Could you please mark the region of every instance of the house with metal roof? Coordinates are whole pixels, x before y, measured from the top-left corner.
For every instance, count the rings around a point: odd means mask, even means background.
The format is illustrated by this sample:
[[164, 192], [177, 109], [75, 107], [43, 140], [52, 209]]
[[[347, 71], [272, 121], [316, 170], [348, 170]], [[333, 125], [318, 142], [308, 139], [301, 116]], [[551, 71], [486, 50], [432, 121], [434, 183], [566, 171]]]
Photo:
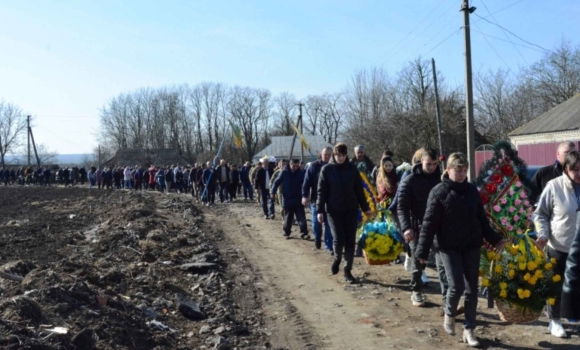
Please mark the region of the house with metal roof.
[[526, 161], [528, 165], [546, 165], [554, 162], [557, 148], [559, 143], [566, 141], [573, 141], [578, 147], [580, 140], [580, 93], [576, 95], [513, 131], [508, 135], [511, 141], [517, 149], [520, 157]]
[[[256, 163], [261, 158], [265, 156], [272, 156], [277, 159], [289, 159], [293, 136], [277, 136], [272, 137], [271, 144], [266, 147], [254, 155], [253, 159]], [[307, 162], [313, 161], [324, 147], [333, 147], [320, 135], [303, 135], [310, 147], [310, 151], [305, 149], [304, 152], [304, 161]], [[292, 158], [299, 159], [301, 155], [301, 145], [300, 140], [297, 136], [292, 153]]]
[[177, 149], [119, 149], [113, 157], [100, 166], [106, 167], [117, 166], [133, 166], [137, 165], [145, 167], [148, 167], [152, 165], [159, 166], [167, 166], [180, 164], [185, 165], [189, 164], [189, 162], [181, 156]]

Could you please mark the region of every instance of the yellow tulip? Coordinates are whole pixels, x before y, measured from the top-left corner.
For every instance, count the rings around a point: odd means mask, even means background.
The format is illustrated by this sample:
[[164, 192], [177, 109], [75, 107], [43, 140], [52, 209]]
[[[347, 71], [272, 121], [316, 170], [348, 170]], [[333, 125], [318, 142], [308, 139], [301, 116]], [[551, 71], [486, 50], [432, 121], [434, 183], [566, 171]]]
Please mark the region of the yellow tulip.
[[540, 270], [536, 270], [535, 275], [535, 277], [539, 279], [544, 277], [543, 274], [544, 273]]
[[514, 269], [515, 267], [515, 265], [514, 264], [510, 262], [511, 263], [508, 263], [507, 267], [510, 269]]
[[489, 280], [487, 278], [483, 278], [482, 281], [482, 286], [487, 287], [489, 286]]
[[531, 261], [527, 263], [527, 267], [529, 271], [532, 271], [536, 269], [537, 267], [536, 263], [535, 263], [532, 261]]
[[495, 272], [499, 274], [500, 273], [502, 272], [502, 266], [500, 265], [496, 265], [494, 269]]
[[501, 290], [503, 290], [507, 289], [508, 286], [506, 282], [500, 282], [500, 284], [499, 285]]
[[553, 264], [551, 263], [547, 263], [544, 265], [544, 269], [547, 271], [549, 271], [553, 268]]
[[556, 259], [552, 257], [550, 260], [550, 261], [552, 264], [556, 264], [557, 260]]
[[502, 298], [507, 298], [507, 292], [504, 288], [504, 290], [501, 290], [499, 296]]
[[556, 302], [555, 298], [549, 298], [547, 302], [548, 302], [548, 304], [553, 306], [554, 304], [555, 306], [555, 300]]
[[522, 271], [526, 269], [527, 265], [526, 263], [519, 263], [519, 265], [518, 265], [520, 270], [522, 270]]
[[489, 260], [493, 260], [495, 257], [495, 253], [493, 251], [489, 251], [487, 254], [488, 261]]
[[525, 293], [523, 289], [518, 289], [517, 292], [518, 296], [520, 299], [524, 299], [525, 297]]
[[515, 270], [509, 270], [508, 273], [509, 278], [512, 279], [514, 278], [515, 274]]
[[531, 277], [528, 281], [529, 284], [531, 285], [535, 285], [537, 281], [537, 278], [535, 277]]
[[518, 253], [518, 248], [516, 247], [511, 247], [509, 252], [510, 252], [511, 255], [514, 256]]
[[561, 276], [557, 274], [555, 275], [554, 275], [552, 279], [554, 281], [552, 282], [557, 282], [561, 281]]
[[529, 290], [525, 290], [524, 293], [525, 298], [529, 298], [531, 295], [531, 291]]
[[523, 256], [519, 256], [517, 260], [519, 263], [524, 263], [526, 262], [526, 258]]
[[528, 281], [531, 277], [529, 273], [526, 273], [523, 278], [525, 281]]

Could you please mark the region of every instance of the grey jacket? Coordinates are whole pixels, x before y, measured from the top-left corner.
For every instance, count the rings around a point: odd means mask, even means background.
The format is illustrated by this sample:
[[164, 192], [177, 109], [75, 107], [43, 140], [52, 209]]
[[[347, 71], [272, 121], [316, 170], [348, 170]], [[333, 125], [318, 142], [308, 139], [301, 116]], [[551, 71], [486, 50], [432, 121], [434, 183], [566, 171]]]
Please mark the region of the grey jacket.
[[568, 253], [575, 234], [576, 224], [576, 213], [578, 210], [577, 200], [572, 180], [565, 174], [550, 181], [549, 181], [542, 193], [533, 216], [533, 221], [539, 237], [546, 237], [548, 240], [548, 247], [564, 253]]

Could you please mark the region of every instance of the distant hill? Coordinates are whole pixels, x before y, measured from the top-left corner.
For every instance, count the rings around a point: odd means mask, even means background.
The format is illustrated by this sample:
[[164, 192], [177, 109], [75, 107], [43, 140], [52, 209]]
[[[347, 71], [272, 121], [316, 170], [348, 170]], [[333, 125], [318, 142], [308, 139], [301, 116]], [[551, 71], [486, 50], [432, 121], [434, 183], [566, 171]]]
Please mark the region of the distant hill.
[[[80, 164], [84, 156], [91, 156], [91, 154], [59, 154], [57, 157], [56, 164], [63, 165], [76, 164]], [[13, 163], [15, 158], [16, 157], [10, 156], [6, 156], [5, 161], [8, 163]], [[32, 161], [35, 162], [34, 157], [33, 157]]]

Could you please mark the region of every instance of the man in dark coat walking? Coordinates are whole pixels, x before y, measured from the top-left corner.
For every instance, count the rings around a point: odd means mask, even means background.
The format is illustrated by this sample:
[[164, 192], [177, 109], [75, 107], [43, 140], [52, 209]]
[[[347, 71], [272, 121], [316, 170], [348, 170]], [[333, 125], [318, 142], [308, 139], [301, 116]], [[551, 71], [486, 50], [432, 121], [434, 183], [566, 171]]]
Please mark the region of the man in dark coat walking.
[[265, 157], [261, 159], [262, 167], [257, 171], [256, 178], [256, 186], [259, 191], [261, 198], [261, 202], [264, 215], [266, 219], [275, 219], [274, 202], [270, 195], [270, 189], [269, 184], [274, 171], [269, 165], [269, 159], [266, 155]]
[[411, 299], [414, 306], [424, 306], [425, 302], [425, 298], [422, 292], [423, 287], [422, 274], [424, 267], [419, 260], [415, 253], [417, 245], [417, 239], [420, 231], [427, 205], [427, 200], [430, 192], [435, 186], [441, 182], [441, 172], [438, 166], [436, 151], [431, 149], [424, 151], [421, 157], [421, 163], [413, 166], [411, 175], [407, 176], [401, 184], [398, 195], [398, 202], [397, 213], [405, 241], [409, 243], [412, 275], [411, 287], [413, 292]]
[[532, 182], [536, 185], [537, 189], [536, 197], [539, 201], [539, 198], [541, 194], [546, 186], [548, 182], [562, 175], [564, 161], [567, 155], [571, 150], [575, 150], [576, 147], [574, 143], [569, 141], [566, 141], [559, 144], [556, 155], [556, 159], [555, 163], [539, 169], [532, 179]]
[[305, 176], [304, 171], [300, 169], [300, 164], [298, 159], [294, 159], [291, 163], [290, 169], [286, 168], [282, 170], [280, 174], [274, 182], [271, 192], [272, 201], [275, 197], [278, 189], [282, 184], [282, 191], [283, 195], [281, 204], [284, 209], [284, 223], [283, 225], [284, 235], [288, 240], [290, 237], [294, 215], [299, 225], [302, 239], [309, 239], [305, 215], [304, 207], [301, 202], [301, 191]]

